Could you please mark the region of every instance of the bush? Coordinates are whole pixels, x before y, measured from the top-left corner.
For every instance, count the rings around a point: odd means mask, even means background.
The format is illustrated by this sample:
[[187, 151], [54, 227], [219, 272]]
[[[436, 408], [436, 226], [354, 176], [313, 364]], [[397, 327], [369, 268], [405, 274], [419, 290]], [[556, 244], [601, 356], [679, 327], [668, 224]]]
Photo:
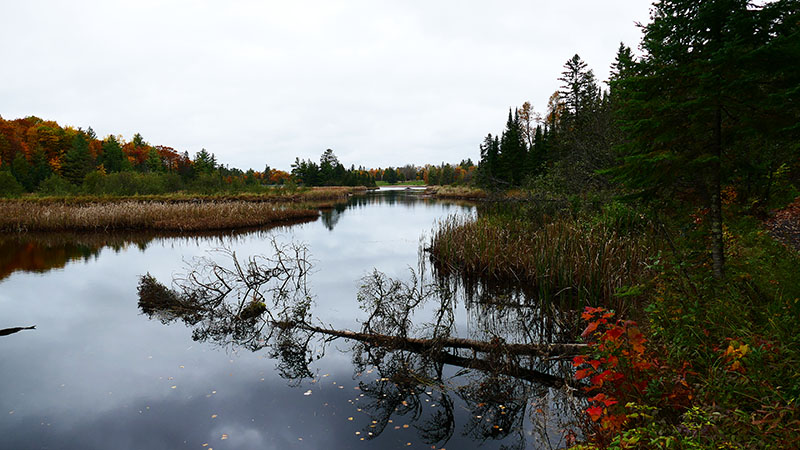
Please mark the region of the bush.
[[109, 174], [105, 178], [103, 193], [111, 195], [127, 196], [134, 195], [145, 195], [160, 194], [168, 192], [167, 185], [180, 185], [180, 177], [174, 174], [170, 175], [153, 173], [142, 174], [133, 172], [124, 171], [117, 173]]
[[83, 181], [82, 189], [85, 193], [90, 194], [99, 195], [104, 193], [105, 177], [103, 173], [98, 171], [94, 171], [86, 175]]
[[24, 192], [24, 188], [9, 171], [0, 171], [0, 197], [18, 197]]
[[50, 196], [64, 196], [73, 195], [75, 188], [69, 182], [57, 174], [52, 174], [39, 185], [38, 192], [43, 195]]

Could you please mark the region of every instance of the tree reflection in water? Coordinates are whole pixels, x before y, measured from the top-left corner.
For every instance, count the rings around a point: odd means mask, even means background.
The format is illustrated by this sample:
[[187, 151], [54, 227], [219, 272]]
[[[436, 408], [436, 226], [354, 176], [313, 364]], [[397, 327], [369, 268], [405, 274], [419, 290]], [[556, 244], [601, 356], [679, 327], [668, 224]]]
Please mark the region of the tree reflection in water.
[[[272, 240], [273, 256], [254, 256], [242, 262], [233, 251], [221, 250], [229, 261], [225, 266], [208, 257], [195, 260], [186, 274], [175, 278], [170, 289], [148, 274], [141, 277], [138, 289], [140, 310], [165, 324], [180, 320], [193, 328], [193, 340], [245, 348], [255, 351], [268, 348], [270, 356], [278, 361], [278, 372], [293, 385], [314, 377], [309, 365], [323, 356], [327, 345], [342, 338], [353, 342], [351, 350], [355, 374], [374, 373], [374, 379], [360, 376], [361, 408], [373, 418], [363, 433], [366, 439], [375, 438], [402, 416], [414, 424], [421, 440], [430, 445], [444, 446], [457, 431], [455, 403], [469, 410], [469, 418], [459, 432], [477, 441], [512, 440], [511, 448], [526, 447], [524, 418], [528, 410], [546, 446], [555, 435], [548, 411], [554, 411], [560, 422], [568, 421], [582, 391], [567, 386], [572, 367], [565, 359], [583, 347], [566, 341], [566, 330], [555, 312], [524, 303], [524, 295], [509, 293], [496, 297], [491, 289], [474, 290], [464, 298], [473, 323], [469, 338], [459, 337], [454, 323], [458, 285], [442, 278], [430, 283], [424, 280], [425, 267], [410, 271], [408, 281], [395, 280], [376, 270], [364, 277], [357, 298], [365, 317], [358, 332], [327, 326], [312, 314], [313, 298], [306, 281], [312, 267], [306, 247], [296, 243], [280, 244]], [[428, 322], [415, 324], [412, 317], [423, 309], [430, 312]]]

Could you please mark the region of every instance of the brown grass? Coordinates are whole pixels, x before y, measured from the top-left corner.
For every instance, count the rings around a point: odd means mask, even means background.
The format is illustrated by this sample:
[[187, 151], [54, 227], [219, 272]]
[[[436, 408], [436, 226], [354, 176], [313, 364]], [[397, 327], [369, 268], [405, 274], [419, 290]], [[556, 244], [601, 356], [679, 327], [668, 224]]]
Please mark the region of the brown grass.
[[74, 204], [18, 201], [0, 203], [0, 231], [8, 232], [25, 231], [74, 231], [129, 230], [188, 231], [215, 230], [262, 226], [286, 221], [313, 220], [319, 215], [317, 210], [288, 207], [264, 202], [234, 201], [225, 200], [186, 202], [140, 201], [124, 200], [125, 201]]
[[476, 220], [452, 216], [439, 223], [432, 240], [431, 252], [438, 270], [443, 273], [456, 273], [477, 278], [522, 282], [534, 287], [546, 298], [558, 292], [560, 297], [583, 299], [610, 300], [620, 287], [633, 285], [641, 281], [646, 272], [648, 259], [657, 245], [651, 233], [621, 234], [600, 224], [585, 223], [571, 218], [558, 218], [542, 225], [536, 225], [527, 220], [489, 217]]
[[425, 192], [438, 198], [453, 199], [481, 200], [489, 198], [489, 194], [482, 189], [468, 186], [430, 186]]
[[64, 204], [74, 205], [120, 203], [126, 201], [171, 203], [222, 202], [240, 201], [244, 202], [293, 203], [303, 203], [323, 201], [343, 201], [350, 195], [368, 192], [366, 187], [345, 187], [333, 186], [331, 187], [321, 187], [303, 188], [292, 190], [281, 188], [276, 188], [258, 193], [213, 194], [209, 195], [196, 194], [181, 192], [157, 195], [113, 196], [78, 195], [62, 197], [42, 197], [31, 194], [18, 199], [0, 199], [0, 206], [9, 203]]

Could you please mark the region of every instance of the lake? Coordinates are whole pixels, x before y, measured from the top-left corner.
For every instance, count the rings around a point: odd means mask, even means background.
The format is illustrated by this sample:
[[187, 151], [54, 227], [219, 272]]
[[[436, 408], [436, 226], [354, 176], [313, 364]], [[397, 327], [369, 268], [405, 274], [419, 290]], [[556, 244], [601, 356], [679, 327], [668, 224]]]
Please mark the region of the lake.
[[276, 246], [301, 245], [313, 267], [305, 278], [312, 301], [309, 314], [315, 324], [331, 329], [360, 331], [370, 319], [369, 303], [358, 303], [371, 274], [409, 286], [416, 275], [418, 291], [429, 292], [417, 308], [408, 313], [409, 329], [418, 338], [437, 334], [436, 324], [446, 320], [448, 335], [486, 342], [497, 336], [515, 343], [552, 339], [558, 321], [515, 287], [480, 287], [436, 278], [425, 260], [424, 244], [437, 220], [452, 214], [475, 215], [477, 209], [471, 204], [425, 198], [417, 192], [390, 188], [358, 197], [321, 213], [319, 220], [266, 230], [188, 236], [126, 235], [47, 235], [4, 237], [0, 245], [0, 329], [36, 325], [31, 329], [0, 336], [0, 427], [4, 449], [117, 449], [450, 448], [547, 448], [563, 446], [574, 400], [535, 378], [535, 373], [562, 375], [570, 363], [543, 358], [527, 359], [522, 369], [518, 359], [487, 360], [483, 371], [470, 368], [471, 350], [424, 352], [380, 346], [318, 334], [308, 334], [300, 349], [250, 331], [242, 333], [218, 325], [223, 318], [211, 315], [193, 323], [184, 316], [142, 313], [139, 292], [141, 277], [148, 274], [169, 288], [173, 279], [198, 267], [198, 257], [230, 267], [230, 251], [241, 261], [255, 255], [274, 255]]

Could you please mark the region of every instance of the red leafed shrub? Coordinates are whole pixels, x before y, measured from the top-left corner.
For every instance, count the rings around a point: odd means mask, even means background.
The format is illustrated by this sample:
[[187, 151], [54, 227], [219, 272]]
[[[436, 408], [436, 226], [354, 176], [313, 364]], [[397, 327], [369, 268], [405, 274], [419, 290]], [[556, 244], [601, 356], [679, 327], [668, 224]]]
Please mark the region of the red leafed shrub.
[[678, 370], [662, 364], [652, 351], [648, 351], [646, 339], [635, 321], [614, 319], [614, 313], [601, 307], [586, 307], [581, 317], [588, 322], [582, 336], [590, 346], [586, 355], [577, 356], [573, 360], [573, 365], [576, 369], [575, 379], [589, 381], [583, 389], [596, 395], [588, 398], [591, 406], [585, 410], [591, 424], [593, 439], [597, 444], [609, 443], [613, 436], [632, 424], [625, 405], [632, 403], [655, 406], [660, 410], [681, 412], [688, 404], [692, 397], [692, 392], [685, 376], [690, 373], [686, 364]]

